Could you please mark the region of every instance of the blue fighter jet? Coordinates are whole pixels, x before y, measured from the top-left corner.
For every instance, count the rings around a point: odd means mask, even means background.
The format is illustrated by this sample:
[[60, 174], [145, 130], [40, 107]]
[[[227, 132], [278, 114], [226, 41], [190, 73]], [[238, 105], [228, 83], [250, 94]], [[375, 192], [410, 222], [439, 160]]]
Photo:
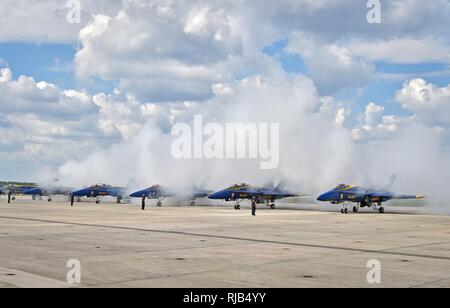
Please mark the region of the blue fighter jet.
[[16, 199], [16, 195], [20, 195], [29, 190], [35, 188], [35, 186], [25, 185], [18, 185], [10, 184], [12, 185], [7, 185], [0, 188], [0, 190], [1, 194], [8, 195], [10, 192], [12, 196], [12, 200], [14, 200]]
[[122, 187], [118, 187], [102, 184], [98, 184], [90, 187], [75, 191], [70, 194], [71, 196], [78, 197], [77, 201], [79, 202], [81, 201], [81, 197], [96, 198], [96, 203], [99, 204], [101, 203], [101, 198], [107, 196], [116, 197], [118, 205], [123, 199], [127, 197], [127, 189]]
[[39, 196], [41, 200], [43, 196], [47, 197], [48, 202], [52, 202], [53, 200], [52, 196], [58, 195], [69, 196], [71, 193], [73, 191], [69, 188], [60, 187], [48, 186], [41, 186], [43, 187], [39, 187], [28, 190], [24, 192], [24, 195], [30, 195], [33, 197], [33, 201], [37, 196]]
[[214, 193], [207, 198], [211, 199], [229, 201], [234, 201], [234, 208], [239, 211], [241, 208], [240, 204], [242, 200], [247, 199], [251, 200], [255, 198], [257, 204], [264, 204], [271, 207], [272, 209], [276, 208], [275, 204], [275, 200], [280, 199], [291, 197], [297, 197], [301, 195], [283, 189], [281, 188], [282, 184], [275, 187], [272, 184], [272, 187], [255, 187], [244, 183], [245, 184], [237, 184], [229, 187], [225, 189]]
[[156, 199], [158, 208], [163, 206], [162, 201], [167, 198], [174, 197], [181, 198], [187, 200], [191, 200], [190, 205], [195, 207], [196, 203], [195, 200], [199, 198], [206, 198], [209, 193], [208, 191], [196, 188], [192, 189], [183, 189], [167, 188], [160, 185], [154, 185], [149, 188], [138, 191], [131, 194], [130, 197], [139, 198], [145, 197], [149, 199]]
[[348, 204], [352, 202], [357, 204], [353, 208], [353, 212], [357, 213], [360, 208], [368, 207], [380, 212], [381, 213], [385, 213], [385, 210], [381, 203], [394, 199], [423, 199], [424, 195], [398, 195], [388, 191], [370, 189], [359, 186], [356, 186], [341, 184], [333, 189], [321, 195], [317, 199], [318, 201], [329, 202], [333, 204], [342, 204], [341, 214], [342, 213], [348, 214]]

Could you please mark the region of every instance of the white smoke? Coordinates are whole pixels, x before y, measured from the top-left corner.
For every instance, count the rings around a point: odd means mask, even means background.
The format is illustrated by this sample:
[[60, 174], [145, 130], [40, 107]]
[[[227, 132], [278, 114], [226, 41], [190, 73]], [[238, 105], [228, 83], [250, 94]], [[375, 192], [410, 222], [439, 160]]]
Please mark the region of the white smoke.
[[420, 123], [407, 123], [382, 138], [368, 138], [356, 141], [352, 137], [352, 128], [339, 125], [335, 120], [337, 113], [342, 113], [340, 104], [319, 97], [312, 81], [304, 76], [299, 76], [273, 80], [255, 76], [230, 85], [221, 85], [229, 90], [219, 93], [213, 98], [201, 104], [192, 104], [178, 109], [173, 105], [160, 105], [166, 109], [172, 124], [182, 121], [193, 121], [195, 114], [202, 114], [204, 122], [211, 121], [222, 123], [239, 123], [280, 122], [280, 164], [276, 170], [260, 170], [258, 160], [216, 159], [174, 159], [171, 154], [171, 144], [174, 139], [167, 127], [161, 127], [160, 112], [147, 118], [136, 135], [105, 150], [96, 150], [83, 160], [67, 162], [58, 169], [58, 177], [69, 186], [85, 186], [97, 182], [125, 186], [138, 189], [155, 184], [172, 187], [186, 187], [201, 186], [213, 190], [220, 189], [234, 183], [247, 182], [258, 185], [273, 181], [285, 180], [290, 190], [315, 195], [340, 183], [368, 185], [375, 188], [387, 188], [392, 175], [397, 175], [397, 180], [391, 188], [396, 193], [426, 194], [428, 204], [438, 207], [442, 211], [449, 211], [446, 201], [450, 196], [450, 192], [445, 186], [450, 180], [450, 154], [439, 131]]

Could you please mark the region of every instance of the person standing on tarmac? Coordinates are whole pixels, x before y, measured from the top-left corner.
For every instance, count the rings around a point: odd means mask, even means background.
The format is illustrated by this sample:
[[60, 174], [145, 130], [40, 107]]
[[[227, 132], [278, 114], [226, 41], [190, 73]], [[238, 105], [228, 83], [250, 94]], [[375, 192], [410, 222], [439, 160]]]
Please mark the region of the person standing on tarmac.
[[252, 212], [252, 216], [256, 216], [256, 199], [257, 198], [253, 197], [251, 202]]
[[142, 211], [146, 210], [145, 209], [146, 203], [146, 197], [144, 194], [142, 197]]
[[71, 205], [73, 208], [74, 204], [74, 195], [72, 194], [71, 193], [70, 198]]
[[10, 190], [8, 193], [8, 204], [12, 203], [11, 202], [11, 198], [12, 194]]

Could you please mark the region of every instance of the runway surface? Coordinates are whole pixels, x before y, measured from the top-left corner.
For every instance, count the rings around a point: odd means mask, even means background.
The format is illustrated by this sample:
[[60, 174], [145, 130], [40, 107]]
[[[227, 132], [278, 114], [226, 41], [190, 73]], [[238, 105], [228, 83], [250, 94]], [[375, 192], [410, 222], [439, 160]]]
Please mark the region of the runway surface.
[[[311, 211], [314, 205], [307, 205], [305, 210], [291, 210], [292, 205], [277, 210], [259, 209], [256, 217], [251, 217], [248, 207], [236, 212], [232, 207], [214, 206], [149, 208], [141, 212], [138, 205], [119, 205], [108, 203], [97, 205], [91, 202], [82, 202], [71, 208], [67, 201], [46, 202], [22, 197], [9, 206], [4, 198], [0, 199], [0, 287], [273, 287], [450, 287], [450, 216], [427, 215], [400, 208], [395, 208], [395, 213], [382, 215], [369, 211], [357, 214], [343, 215], [337, 212]], [[67, 262], [71, 259], [79, 260], [81, 265], [81, 285], [70, 285], [66, 282]], [[372, 259], [380, 260], [381, 268], [381, 284], [369, 284], [366, 278], [368, 271], [367, 262]]]

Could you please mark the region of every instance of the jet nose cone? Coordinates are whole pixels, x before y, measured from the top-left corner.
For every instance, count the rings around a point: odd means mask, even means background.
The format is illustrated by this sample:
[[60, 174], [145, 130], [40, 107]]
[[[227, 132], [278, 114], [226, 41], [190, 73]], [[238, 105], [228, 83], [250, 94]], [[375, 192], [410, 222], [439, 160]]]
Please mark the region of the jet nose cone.
[[142, 192], [144, 191], [138, 191], [136, 192], [135, 192], [131, 194], [130, 193], [130, 197], [139, 198], [137, 197], [142, 197], [144, 193]]
[[317, 200], [320, 201], [327, 201], [328, 199], [328, 195], [330, 194], [326, 193], [323, 193], [325, 194], [320, 194], [322, 195], [318, 196]]
[[216, 192], [208, 196], [209, 199], [220, 199], [220, 192]]

